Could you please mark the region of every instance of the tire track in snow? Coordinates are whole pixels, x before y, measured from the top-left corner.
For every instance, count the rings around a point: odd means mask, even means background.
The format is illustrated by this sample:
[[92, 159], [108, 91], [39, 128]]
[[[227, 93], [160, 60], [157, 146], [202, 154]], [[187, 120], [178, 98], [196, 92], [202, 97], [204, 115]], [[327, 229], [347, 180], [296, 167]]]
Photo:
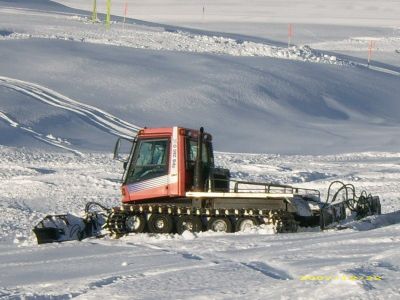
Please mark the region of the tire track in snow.
[[[104, 131], [117, 136], [128, 138], [132, 138], [137, 131], [142, 128], [122, 120], [96, 107], [81, 103], [48, 88], [32, 83], [16, 79], [0, 76], [0, 85], [31, 97], [34, 99], [55, 107], [69, 111], [77, 115], [87, 122]], [[12, 123], [8, 120], [11, 126], [15, 127], [18, 125], [13, 120]]]
[[264, 262], [258, 261], [254, 261], [244, 262], [240, 259], [230, 258], [224, 257], [223, 255], [219, 255], [215, 253], [195, 253], [192, 248], [191, 251], [174, 249], [161, 247], [157, 245], [149, 243], [145, 245], [141, 244], [127, 243], [130, 245], [134, 245], [135, 247], [148, 248], [155, 250], [160, 250], [166, 253], [174, 255], [181, 255], [185, 259], [202, 261], [208, 265], [213, 266], [221, 264], [231, 264], [247, 268], [248, 270], [255, 271], [267, 277], [277, 280], [292, 280], [295, 278], [285, 271], [271, 266]]
[[46, 143], [72, 152], [77, 155], [82, 156], [84, 155], [80, 152], [70, 147], [66, 146], [67, 142], [62, 140], [62, 139], [55, 138], [51, 135], [47, 135], [36, 131], [29, 127], [25, 127], [20, 125], [20, 124], [13, 120], [11, 118], [1, 111], [0, 112], [0, 121], [1, 119], [7, 123], [12, 127], [17, 128], [29, 134], [34, 138], [38, 140]]
[[270, 277], [277, 280], [293, 280], [294, 278], [288, 273], [283, 270], [275, 268], [263, 262], [257, 261], [253, 261], [248, 263], [241, 262], [242, 265], [255, 271], [259, 272], [264, 275], [268, 277]]

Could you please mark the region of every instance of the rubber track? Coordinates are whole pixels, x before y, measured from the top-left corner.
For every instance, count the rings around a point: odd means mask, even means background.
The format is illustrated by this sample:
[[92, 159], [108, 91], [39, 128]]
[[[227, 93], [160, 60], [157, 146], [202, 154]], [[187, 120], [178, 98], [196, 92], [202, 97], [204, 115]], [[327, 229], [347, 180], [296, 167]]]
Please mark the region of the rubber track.
[[198, 216], [207, 218], [212, 217], [224, 217], [224, 216], [237, 218], [244, 217], [259, 217], [269, 219], [264, 223], [275, 225], [278, 232], [297, 232], [297, 223], [291, 213], [281, 210], [253, 209], [219, 209], [205, 208], [183, 207], [168, 205], [123, 205], [120, 207], [113, 208], [107, 219], [106, 228], [113, 234], [119, 236], [129, 233], [125, 227], [125, 220], [127, 216], [138, 214], [167, 214], [176, 217], [185, 215]]

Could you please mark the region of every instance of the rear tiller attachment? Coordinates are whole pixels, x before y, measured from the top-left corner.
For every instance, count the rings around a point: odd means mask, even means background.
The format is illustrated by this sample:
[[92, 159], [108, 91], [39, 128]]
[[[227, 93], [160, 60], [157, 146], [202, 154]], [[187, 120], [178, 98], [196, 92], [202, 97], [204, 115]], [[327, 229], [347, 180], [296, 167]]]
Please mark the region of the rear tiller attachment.
[[[90, 237], [97, 237], [101, 236], [102, 227], [106, 221], [108, 209], [96, 202], [90, 202], [86, 204], [84, 217], [78, 217], [71, 214], [53, 215], [48, 215], [35, 226], [33, 230], [37, 238], [38, 244], [76, 240], [81, 240]], [[94, 206], [100, 207], [101, 211], [91, 211]]]
[[[333, 227], [343, 220], [350, 216], [352, 216], [358, 220], [367, 216], [381, 214], [381, 206], [379, 197], [369, 194], [368, 195], [364, 189], [358, 197], [357, 197], [354, 185], [350, 184], [346, 184], [340, 181], [333, 181], [328, 188], [328, 193], [326, 201], [321, 208], [320, 213], [320, 226], [322, 230], [328, 227]], [[340, 186], [333, 195], [331, 198], [331, 196], [334, 184]], [[339, 200], [340, 196], [342, 197], [341, 201]]]

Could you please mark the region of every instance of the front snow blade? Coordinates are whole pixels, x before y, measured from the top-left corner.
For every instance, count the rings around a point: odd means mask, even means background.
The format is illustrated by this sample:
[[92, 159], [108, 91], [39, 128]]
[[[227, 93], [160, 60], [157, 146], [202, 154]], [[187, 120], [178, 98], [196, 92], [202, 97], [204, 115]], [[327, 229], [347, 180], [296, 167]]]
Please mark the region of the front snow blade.
[[85, 207], [85, 217], [80, 217], [70, 214], [48, 215], [35, 226], [33, 230], [37, 238], [38, 244], [76, 240], [81, 240], [90, 237], [99, 237], [103, 235], [102, 230], [103, 226], [106, 222], [106, 218], [110, 210], [97, 202], [88, 202]]
[[59, 241], [61, 237], [64, 233], [63, 231], [56, 228], [34, 228], [33, 231], [35, 233], [38, 243], [38, 244], [51, 243], [57, 241]]
[[84, 238], [86, 234], [86, 225], [84, 219], [70, 214], [65, 214], [61, 215], [48, 215], [34, 227], [33, 231], [37, 238], [38, 244], [67, 241], [74, 240], [80, 240]]

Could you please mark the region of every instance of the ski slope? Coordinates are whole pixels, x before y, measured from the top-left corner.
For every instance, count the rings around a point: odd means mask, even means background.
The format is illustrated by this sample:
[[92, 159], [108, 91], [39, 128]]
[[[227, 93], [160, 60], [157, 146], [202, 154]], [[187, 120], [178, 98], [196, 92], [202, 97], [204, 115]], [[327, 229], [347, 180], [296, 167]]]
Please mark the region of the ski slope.
[[[385, 299], [398, 297], [398, 281], [399, 241], [397, 237], [399, 225], [365, 232], [317, 233], [300, 233], [296, 235], [271, 235], [259, 233], [236, 235], [219, 235], [207, 233], [196, 236], [190, 235], [179, 237], [156, 237], [140, 236], [128, 237], [118, 242], [91, 240], [84, 242], [33, 248], [19, 248], [16, 252], [6, 246], [2, 246], [1, 275], [6, 271], [9, 276], [1, 276], [2, 282], [6, 283], [9, 288], [0, 290], [4, 298], [12, 298], [22, 294], [32, 298], [56, 298], [97, 299], [107, 297], [122, 299], [150, 299], [161, 297], [168, 299], [206, 299], [241, 299], [245, 297], [279, 299], [283, 297], [294, 299], [333, 299], [339, 297], [359, 299]], [[325, 278], [320, 281], [313, 278]], [[12, 272], [6, 270], [11, 267]]]
[[[123, 24], [124, 0], [112, 0], [112, 29], [106, 30], [104, 23], [105, 1], [98, 1], [99, 22], [90, 22], [92, 1], [58, 0], [0, 0], [0, 209], [0, 299], [248, 299], [400, 299], [399, 227], [400, 221], [400, 152], [400, 116], [399, 4], [395, 1], [289, 1], [229, 1], [128, 0], [128, 17]], [[196, 128], [203, 126], [212, 133], [217, 165], [229, 169], [235, 179], [280, 183], [320, 190], [325, 198], [329, 182], [336, 180], [353, 183], [359, 192], [364, 189], [381, 198], [383, 214], [348, 223], [349, 229], [324, 231], [314, 228], [303, 228], [297, 234], [275, 234], [272, 226], [262, 226], [246, 232], [226, 234], [209, 232], [178, 235], [135, 234], [118, 239], [105, 238], [38, 246], [31, 230], [45, 215], [64, 213], [82, 214], [86, 202], [95, 201], [110, 207], [119, 205], [122, 164], [112, 160], [111, 151], [118, 136], [131, 137], [143, 126], [177, 126]], [[371, 66], [367, 67], [367, 48], [370, 40], [376, 41]], [[288, 23], [295, 27], [291, 45], [287, 46]]]
[[[397, 96], [400, 92], [397, 66], [375, 65], [368, 69], [363, 62], [318, 51], [306, 46], [285, 47], [280, 43], [261, 38], [181, 28], [131, 20], [124, 25], [120, 20], [107, 31], [102, 23], [91, 24], [83, 12], [53, 5], [47, 10], [22, 9], [23, 1], [16, 9], [8, 1], [0, 11], [2, 20], [0, 56], [8, 58], [0, 60], [1, 76], [23, 81], [29, 85], [37, 85], [79, 102], [81, 106], [88, 105], [138, 127], [179, 125], [194, 128], [204, 127], [215, 135], [215, 148], [222, 151], [315, 154], [362, 151], [397, 151], [399, 144], [399, 104]], [[47, 108], [35, 96], [25, 92], [23, 97], [15, 88], [3, 85], [1, 112], [15, 122], [45, 136], [50, 135], [70, 143], [69, 148], [79, 151], [110, 151], [114, 142], [114, 131], [95, 124], [90, 116], [86, 117], [51, 105]], [[22, 131], [17, 131], [8, 122], [0, 122], [0, 143], [10, 146], [29, 145], [37, 148], [46, 147]], [[24, 49], [30, 49], [27, 56]]]
[[[88, 123], [92, 123], [96, 126], [114, 135], [123, 137], [132, 138], [136, 132], [140, 129], [140, 127], [132, 125], [94, 107], [80, 103], [42, 86], [10, 78], [0, 76], [0, 86], [8, 88], [29, 96], [34, 99], [55, 107], [72, 112], [86, 119]], [[15, 127], [15, 123], [10, 125]]]
[[[254, 0], [249, 0], [245, 5], [239, 0], [225, 1], [227, 0], [205, 1], [201, 2], [193, 0], [188, 0], [183, 3], [178, 0], [151, 0], [144, 2], [137, 0], [128, 1], [127, 16], [143, 20], [176, 24], [183, 24], [230, 23], [241, 25], [245, 23], [256, 23], [260, 24], [277, 23], [295, 23], [361, 26], [371, 27], [400, 26], [398, 15], [400, 11], [395, 1], [388, 0], [380, 1], [379, 4], [371, 0], [355, 0], [350, 3], [345, 0], [338, 0], [327, 2], [323, 1], [305, 0], [300, 2], [272, 0], [267, 2], [262, 2]], [[57, 0], [56, 2], [71, 7], [91, 11], [93, 3], [73, 0]], [[117, 0], [112, 3], [112, 11], [114, 15], [123, 16], [125, 11], [125, 1]], [[97, 8], [99, 12], [106, 12], [106, 2], [99, 2]], [[203, 6], [205, 10], [203, 17]]]
[[[308, 45], [315, 49], [323, 51], [332, 51], [366, 61], [368, 54], [368, 47], [370, 40], [375, 42], [372, 57], [373, 61], [400, 67], [399, 53], [400, 49], [400, 42], [399, 38], [400, 22], [398, 17], [400, 10], [396, 1], [386, 0], [377, 2], [370, 0], [365, 1], [359, 0], [348, 1], [340, 0], [326, 2], [321, 0], [291, 1], [263, 1], [249, 0], [244, 6], [242, 2], [237, 0], [228, 2], [224, 0], [210, 1], [203, 1], [189, 0], [184, 2], [177, 0], [162, 1], [158, 0], [143, 1], [135, 0], [129, 0], [126, 15], [131, 18], [175, 26], [218, 32], [238, 34], [244, 35], [245, 39], [262, 38], [281, 45], [288, 45], [288, 25], [292, 24], [292, 35], [291, 42], [298, 45]], [[57, 2], [68, 6], [85, 10], [92, 10], [92, 3], [72, 0], [58, 0]], [[125, 0], [114, 0], [111, 9], [113, 15], [120, 16], [125, 15]], [[97, 11], [106, 12], [105, 2], [99, 1]]]
[[305, 187], [321, 189], [324, 196], [330, 180], [341, 180], [354, 183], [359, 191], [365, 189], [381, 197], [384, 215], [351, 224], [352, 229], [320, 232], [316, 229], [302, 229], [303, 233], [275, 234], [272, 227], [260, 227], [247, 232], [227, 234], [207, 232], [197, 234], [169, 235], [135, 234], [116, 240], [107, 238], [38, 246], [30, 229], [46, 214], [71, 212], [80, 215], [87, 201], [97, 201], [108, 206], [119, 205], [119, 181], [122, 171], [122, 164], [112, 160], [111, 155], [97, 154], [78, 156], [71, 154], [31, 151], [0, 147], [0, 188], [2, 215], [0, 226], [0, 293], [4, 299], [43, 298], [63, 299], [72, 297], [82, 299], [114, 298], [117, 294], [119, 299], [150, 299], [158, 297], [169, 299], [210, 298], [214, 299], [265, 298], [277, 299], [284, 297], [295, 299], [337, 299], [338, 294], [345, 298], [364, 299], [383, 299], [399, 297], [399, 225], [400, 153], [360, 153], [326, 156], [299, 156], [216, 153], [217, 165], [231, 168], [233, 176], [238, 179], [272, 181]]

